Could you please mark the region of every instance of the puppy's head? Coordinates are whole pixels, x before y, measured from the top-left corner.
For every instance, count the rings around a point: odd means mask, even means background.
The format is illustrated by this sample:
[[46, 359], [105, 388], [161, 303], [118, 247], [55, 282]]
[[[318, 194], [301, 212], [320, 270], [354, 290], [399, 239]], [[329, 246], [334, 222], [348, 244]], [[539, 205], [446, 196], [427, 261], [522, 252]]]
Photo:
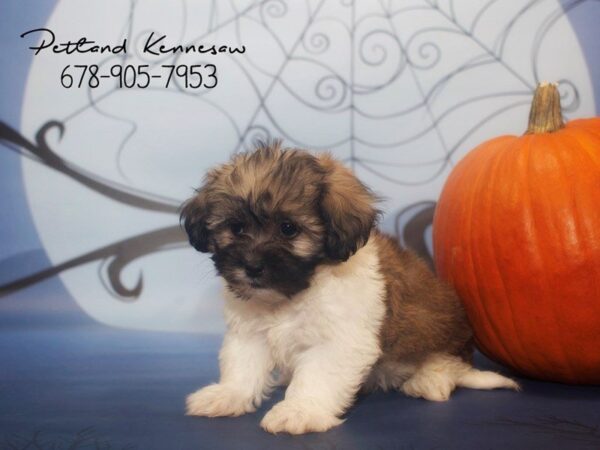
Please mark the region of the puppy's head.
[[375, 197], [350, 171], [328, 155], [314, 156], [307, 152], [295, 149], [282, 149], [279, 142], [259, 145], [254, 151], [235, 155], [231, 161], [210, 171], [196, 194], [183, 205], [181, 216], [192, 247], [202, 252], [210, 252], [218, 273], [225, 278], [230, 289], [241, 298], [250, 298], [257, 289], [273, 290], [289, 298], [307, 288], [317, 265], [338, 263], [346, 260], [366, 243], [376, 218]]

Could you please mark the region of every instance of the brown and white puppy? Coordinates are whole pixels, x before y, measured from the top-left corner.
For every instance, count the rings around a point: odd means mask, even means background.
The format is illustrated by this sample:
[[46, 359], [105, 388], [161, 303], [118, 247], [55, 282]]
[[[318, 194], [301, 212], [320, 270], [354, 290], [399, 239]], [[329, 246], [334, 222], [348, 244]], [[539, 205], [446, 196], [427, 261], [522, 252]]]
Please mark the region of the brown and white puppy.
[[518, 387], [515, 382], [496, 373], [476, 370], [470, 364], [473, 349], [472, 333], [456, 293], [437, 279], [417, 256], [399, 247], [395, 240], [376, 231], [376, 197], [346, 168], [326, 154], [316, 156], [298, 149], [282, 149], [279, 142], [259, 145], [255, 151], [234, 156], [231, 161], [210, 171], [195, 196], [183, 205], [182, 218], [191, 243], [198, 251], [211, 253], [218, 273], [225, 281], [225, 313], [227, 329], [219, 359], [221, 375], [219, 383], [202, 388], [187, 398], [187, 414], [203, 416], [235, 416], [254, 411], [275, 384], [288, 384], [284, 399], [265, 415], [260, 425], [269, 432], [303, 433], [326, 430], [342, 422], [341, 418], [360, 389], [398, 389], [411, 396], [444, 402], [456, 386], [484, 389]]

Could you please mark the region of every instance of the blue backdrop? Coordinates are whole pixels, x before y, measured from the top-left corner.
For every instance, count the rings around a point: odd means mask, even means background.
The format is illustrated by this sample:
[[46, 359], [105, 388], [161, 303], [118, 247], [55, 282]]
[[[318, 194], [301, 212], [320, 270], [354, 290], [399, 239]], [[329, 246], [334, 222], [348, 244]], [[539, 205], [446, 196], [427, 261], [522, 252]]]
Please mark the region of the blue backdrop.
[[[355, 2], [342, 0], [188, 1], [85, 1], [7, 0], [0, 5], [0, 182], [2, 193], [0, 227], [0, 449], [180, 449], [487, 448], [600, 448], [600, 387], [567, 386], [522, 379], [523, 392], [457, 390], [451, 401], [440, 405], [385, 392], [360, 398], [347, 415], [345, 424], [325, 434], [296, 437], [267, 435], [257, 427], [264, 412], [284, 395], [279, 389], [256, 414], [217, 421], [183, 416], [185, 395], [218, 378], [217, 355], [222, 327], [218, 285], [208, 259], [189, 248], [178, 226], [176, 210], [208, 167], [249, 146], [255, 137], [283, 137], [287, 145], [330, 150], [349, 164], [364, 181], [386, 197], [384, 229], [428, 258], [430, 222], [439, 190], [455, 162], [477, 144], [498, 134], [523, 132], [532, 90], [538, 80], [559, 81], [567, 118], [593, 116], [600, 108], [600, 2], [589, 0], [474, 1], [430, 0]], [[213, 63], [219, 67], [219, 87], [195, 92], [181, 87], [121, 90], [107, 86], [96, 89], [66, 89], [60, 86], [60, 73], [67, 64], [154, 64], [137, 50], [151, 31], [166, 33], [172, 43], [214, 42], [248, 46], [243, 56], [166, 60], [180, 64]], [[95, 55], [33, 55], [29, 49], [38, 39], [20, 39], [21, 32], [44, 26], [53, 29], [61, 41], [83, 36], [114, 44], [128, 36], [131, 51], [126, 59], [103, 59]], [[477, 354], [476, 366], [504, 370]]]
[[[429, 219], [445, 177], [459, 158], [477, 143], [502, 133], [521, 133], [532, 88], [539, 79], [560, 80], [567, 117], [595, 115], [600, 87], [600, 51], [597, 28], [600, 6], [594, 1], [473, 2], [351, 3], [325, 1], [291, 3], [280, 1], [244, 2], [229, 7], [208, 1], [190, 4], [102, 3], [8, 1], [2, 7], [0, 88], [2, 92], [0, 119], [4, 123], [0, 151], [3, 212], [0, 221], [1, 322], [6, 325], [63, 324], [91, 320], [126, 328], [220, 332], [219, 288], [207, 259], [189, 250], [177, 230], [176, 209], [208, 167], [249, 146], [255, 137], [282, 136], [288, 145], [331, 150], [355, 169], [358, 175], [386, 198], [384, 228], [426, 255]], [[42, 26], [53, 28], [59, 39], [75, 39], [84, 34], [101, 42], [116, 42], [128, 35], [131, 55], [123, 62], [140, 63], [139, 43], [153, 29], [178, 42], [211, 42], [247, 45], [246, 56], [214, 59], [220, 67], [219, 86], [209, 92], [161, 89], [111, 92], [80, 89], [77, 93], [59, 86], [60, 69], [67, 63], [99, 63], [98, 57], [33, 54], [28, 48], [36, 40], [18, 37], [22, 32]], [[47, 146], [65, 163], [63, 168], [39, 159], [41, 129]], [[87, 182], [75, 181], [72, 173], [91, 175]], [[54, 119], [64, 124], [63, 138], [59, 138]], [[112, 17], [108, 26], [102, 15]]]

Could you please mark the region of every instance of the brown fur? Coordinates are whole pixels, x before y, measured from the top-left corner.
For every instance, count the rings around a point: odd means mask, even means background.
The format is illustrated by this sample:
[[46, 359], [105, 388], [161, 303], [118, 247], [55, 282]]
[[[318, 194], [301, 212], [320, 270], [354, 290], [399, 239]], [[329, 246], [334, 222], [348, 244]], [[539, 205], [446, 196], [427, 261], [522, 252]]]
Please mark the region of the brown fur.
[[311, 240], [314, 248], [318, 248], [324, 227], [319, 218], [318, 205], [325, 173], [317, 163], [315, 158], [306, 152], [290, 149], [282, 150], [278, 141], [271, 144], [260, 144], [256, 151], [235, 155], [229, 163], [218, 166], [207, 173], [202, 187], [197, 190], [197, 194], [185, 203], [182, 210], [182, 217], [191, 242], [198, 251], [212, 252], [231, 243], [232, 237], [227, 227], [229, 220], [241, 220], [240, 213], [242, 209], [250, 213], [258, 220], [278, 215], [293, 220], [302, 226], [304, 236]]
[[473, 349], [472, 332], [465, 313], [459, 299], [452, 289], [435, 277], [424, 261], [410, 251], [401, 248], [394, 238], [378, 233], [373, 233], [372, 238], [377, 246], [381, 264], [381, 269], [386, 285], [386, 302], [387, 312], [380, 333], [380, 337], [383, 353], [382, 360], [388, 360], [418, 363], [431, 353], [447, 353], [459, 356], [470, 363]]
[[[260, 144], [255, 151], [234, 155], [230, 162], [210, 171], [195, 196], [185, 203], [181, 215], [191, 243], [199, 251], [210, 252], [217, 272], [225, 279], [227, 288], [238, 300], [251, 302], [248, 312], [252, 314], [300, 314], [299, 319], [312, 316], [294, 308], [286, 310], [286, 302], [307, 301], [308, 308], [323, 295], [335, 295], [326, 302], [344, 302], [346, 291], [362, 281], [362, 269], [371, 278], [371, 287], [362, 295], [377, 295], [367, 300], [355, 295], [342, 308], [361, 308], [360, 301], [369, 302], [369, 308], [353, 315], [362, 333], [345, 342], [363, 353], [356, 362], [358, 371], [346, 387], [345, 397], [335, 406], [336, 416], [349, 405], [351, 396], [360, 383], [365, 391], [375, 387], [400, 389], [408, 395], [440, 401], [446, 400], [456, 386], [489, 389], [499, 387], [518, 388], [514, 382], [495, 373], [478, 371], [470, 366], [473, 349], [472, 332], [462, 305], [453, 290], [435, 277], [424, 261], [408, 250], [401, 249], [396, 240], [375, 230], [377, 199], [350, 170], [327, 154], [315, 156], [300, 149], [282, 149], [279, 142]], [[312, 287], [318, 266], [328, 265], [319, 275], [342, 279], [335, 291], [319, 290], [308, 299], [298, 294]], [[226, 415], [232, 412], [223, 406], [216, 412], [202, 404], [204, 391], [191, 395], [191, 413], [205, 415]], [[269, 325], [270, 320], [255, 323], [268, 334], [272, 325], [276, 336], [287, 329], [281, 324]], [[317, 337], [323, 343], [336, 334], [309, 328], [308, 335]], [[325, 308], [319, 312], [327, 317], [325, 322], [341, 321], [337, 308], [330, 312]], [[279, 414], [276, 407], [263, 419], [263, 427], [274, 432], [272, 416]], [[370, 239], [365, 258], [358, 256], [343, 264]], [[295, 352], [294, 345], [298, 335], [290, 334], [291, 341], [281, 341]], [[304, 424], [297, 431], [325, 430]], [[305, 411], [293, 412], [295, 420], [305, 420]], [[232, 314], [232, 323], [246, 318], [244, 314]], [[365, 347], [357, 346], [356, 337], [363, 336]], [[298, 322], [294, 326], [300, 329], [310, 324]], [[335, 416], [327, 427], [341, 422]], [[375, 249], [379, 261], [374, 260]]]
[[326, 172], [327, 176], [326, 183], [326, 190], [322, 202], [322, 212], [325, 221], [328, 225], [328, 232], [325, 244], [328, 255], [334, 260], [345, 261], [361, 247], [366, 243], [379, 213], [374, 207], [377, 199], [371, 191], [359, 181], [357, 177], [347, 168], [327, 154], [318, 156], [319, 162]]
[[[272, 288], [288, 297], [307, 287], [317, 265], [345, 261], [366, 243], [378, 213], [374, 207], [375, 197], [350, 171], [327, 154], [316, 156], [299, 149], [285, 149], [277, 142], [260, 144], [253, 152], [235, 154], [230, 162], [211, 170], [194, 196], [184, 204], [181, 215], [191, 243], [198, 251], [212, 253], [217, 270], [228, 282], [229, 287], [242, 298], [246, 298], [252, 287]], [[283, 223], [292, 223], [300, 232], [292, 238], [287, 238], [280, 232]], [[253, 267], [260, 267], [260, 277], [246, 277]], [[243, 225], [244, 230], [235, 236], [235, 228]]]
[[[386, 302], [387, 312], [380, 336], [385, 359], [407, 362], [418, 362], [431, 353], [442, 352], [458, 355], [468, 360], [472, 352], [472, 337], [465, 313], [455, 293], [434, 276], [423, 261], [411, 252], [400, 248], [395, 240], [373, 230], [378, 212], [375, 208], [376, 198], [347, 168], [327, 154], [315, 156], [299, 149], [282, 149], [279, 141], [260, 144], [255, 151], [235, 155], [230, 162], [210, 171], [198, 193], [185, 204], [182, 213], [192, 245], [200, 251], [212, 253], [217, 269], [243, 299], [251, 290], [248, 279], [240, 279], [239, 271], [259, 257], [268, 263], [264, 283], [287, 296], [307, 287], [316, 266], [320, 264], [333, 264], [346, 260], [370, 239], [374, 239], [377, 246], [387, 290]], [[293, 239], [286, 239], [277, 233], [282, 220], [292, 221], [300, 227], [301, 233]], [[242, 238], [232, 235], [231, 221], [245, 222], [246, 229]]]

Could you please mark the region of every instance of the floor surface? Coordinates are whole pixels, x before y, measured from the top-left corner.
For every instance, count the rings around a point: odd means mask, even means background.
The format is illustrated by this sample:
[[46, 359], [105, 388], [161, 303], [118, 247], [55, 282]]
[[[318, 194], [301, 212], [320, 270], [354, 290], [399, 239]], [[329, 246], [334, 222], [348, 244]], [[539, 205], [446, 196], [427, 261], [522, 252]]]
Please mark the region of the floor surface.
[[[280, 389], [255, 413], [238, 418], [209, 419], [184, 416], [184, 397], [199, 387], [216, 380], [218, 375], [217, 356], [220, 338], [215, 336], [122, 331], [95, 325], [63, 328], [0, 329], [0, 449], [156, 449], [165, 450], [188, 449], [358, 449], [600, 449], [600, 387], [583, 387], [522, 380], [523, 392], [457, 390], [449, 402], [437, 403], [406, 397], [399, 393], [377, 393], [362, 397], [350, 411], [344, 424], [326, 433], [295, 437], [270, 435], [259, 429], [259, 421], [269, 407], [284, 395]], [[476, 366], [498, 368], [479, 354], [477, 355]]]

